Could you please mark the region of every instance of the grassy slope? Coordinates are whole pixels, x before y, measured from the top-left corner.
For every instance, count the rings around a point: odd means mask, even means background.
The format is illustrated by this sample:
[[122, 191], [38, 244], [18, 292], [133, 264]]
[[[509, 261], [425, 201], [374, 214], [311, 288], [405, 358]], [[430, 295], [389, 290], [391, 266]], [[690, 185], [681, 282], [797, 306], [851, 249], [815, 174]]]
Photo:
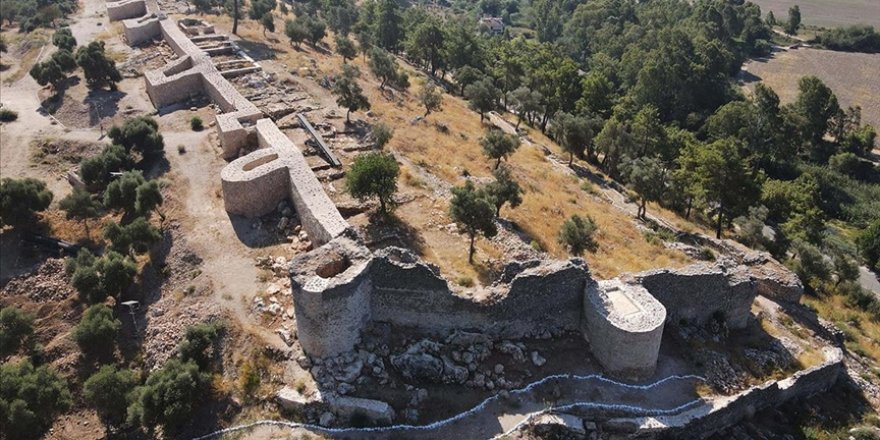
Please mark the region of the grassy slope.
[[[665, 249], [662, 245], [648, 243], [627, 215], [614, 209], [605, 201], [583, 189], [583, 181], [559, 168], [545, 158], [539, 148], [523, 146], [509, 159], [514, 175], [527, 192], [522, 205], [515, 209], [504, 208], [501, 216], [513, 221], [544, 249], [558, 259], [568, 256], [556, 240], [557, 232], [564, 219], [575, 213], [592, 216], [601, 227], [598, 235], [599, 251], [585, 256], [592, 270], [601, 278], [612, 277], [620, 273], [669, 266], [680, 266], [689, 261], [682, 253]], [[409, 69], [412, 85], [408, 93], [399, 100], [390, 100], [382, 96], [362, 57], [358, 56], [353, 62], [362, 72], [361, 84], [372, 105], [372, 114], [395, 129], [395, 135], [387, 148], [401, 154], [448, 184], [462, 184], [465, 170], [472, 176], [483, 178], [491, 176], [492, 164], [483, 156], [479, 141], [488, 126], [480, 123], [479, 115], [467, 108], [467, 103], [462, 98], [444, 94], [443, 111], [429, 115], [426, 123], [412, 124], [410, 120], [425, 113], [415, 99], [423, 80], [421, 74]], [[405, 175], [402, 191], [417, 192], [432, 200], [418, 209], [402, 207], [396, 212], [403, 221], [418, 230], [426, 245], [422, 256], [439, 265], [450, 280], [461, 277], [480, 278], [481, 268], [468, 267], [466, 260], [466, 241], [461, 237], [451, 240], [449, 235], [427, 227], [426, 210], [432, 209], [430, 224], [448, 224], [447, 201], [435, 197], [415, 178]], [[280, 41], [273, 43], [262, 38], [262, 31], [250, 21], [239, 24], [239, 35], [246, 39], [267, 42], [277, 51], [278, 61], [284, 62], [291, 71], [310, 66], [310, 59], [317, 63], [315, 78], [340, 71], [342, 60], [337, 55], [321, 53], [305, 46], [302, 52], [292, 51], [284, 35], [276, 34]], [[491, 242], [480, 239], [477, 260], [501, 257], [501, 251]], [[557, 145], [533, 130], [534, 138], [557, 152], [562, 152]], [[440, 122], [450, 129], [444, 134], [434, 126]], [[215, 21], [225, 27], [226, 20]], [[283, 29], [280, 18], [276, 28]], [[355, 118], [366, 118], [361, 114], [354, 114]], [[406, 169], [405, 174], [416, 174]]]

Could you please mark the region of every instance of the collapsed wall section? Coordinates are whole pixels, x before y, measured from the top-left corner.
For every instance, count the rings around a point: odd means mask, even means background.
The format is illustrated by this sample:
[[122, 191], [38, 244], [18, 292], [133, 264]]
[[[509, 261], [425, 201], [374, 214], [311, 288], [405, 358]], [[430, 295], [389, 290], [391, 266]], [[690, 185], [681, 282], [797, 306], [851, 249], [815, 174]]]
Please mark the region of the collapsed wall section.
[[708, 400], [697, 406], [675, 415], [651, 417], [641, 417], [614, 420], [616, 425], [632, 425], [637, 438], [703, 439], [751, 417], [758, 412], [797, 399], [804, 399], [829, 390], [845, 372], [842, 349], [827, 346], [823, 351], [826, 360], [820, 365], [797, 372], [793, 376], [777, 381], [770, 381], [733, 395]]
[[657, 362], [667, 310], [641, 286], [625, 284], [618, 279], [597, 282], [587, 282], [583, 301], [584, 319], [583, 331], [585, 338], [589, 341], [592, 353], [607, 372], [620, 376], [634, 378], [650, 377], [654, 372]]

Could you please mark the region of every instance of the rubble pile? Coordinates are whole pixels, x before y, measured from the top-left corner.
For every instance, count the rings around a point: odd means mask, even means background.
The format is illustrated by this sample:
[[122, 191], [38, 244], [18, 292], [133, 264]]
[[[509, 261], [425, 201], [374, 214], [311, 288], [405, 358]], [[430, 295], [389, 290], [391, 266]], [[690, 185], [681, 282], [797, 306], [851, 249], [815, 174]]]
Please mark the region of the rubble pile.
[[[495, 343], [486, 335], [479, 333], [457, 332], [442, 341], [427, 338], [407, 341], [402, 346], [392, 347], [387, 344], [366, 340], [355, 350], [333, 357], [321, 359], [302, 356], [297, 360], [303, 368], [309, 369], [322, 390], [343, 395], [352, 394], [360, 385], [378, 385], [394, 389], [401, 387], [411, 392], [418, 383], [445, 384], [459, 384], [472, 388], [495, 392], [521, 387], [533, 374], [532, 370], [544, 366], [547, 361], [538, 351], [529, 350], [524, 343], [505, 340]], [[420, 398], [411, 402], [412, 407], [424, 398]]]
[[185, 306], [170, 296], [165, 298], [150, 306], [146, 316], [147, 323], [143, 338], [143, 354], [144, 364], [147, 370], [159, 368], [177, 352], [177, 348], [182, 340], [188, 327], [198, 324], [215, 320], [222, 319], [223, 315], [218, 304], [211, 302], [201, 301], [197, 298], [191, 298]]
[[36, 302], [60, 301], [74, 296], [76, 292], [70, 284], [64, 270], [64, 260], [59, 258], [49, 258], [34, 271], [11, 279], [0, 291], [0, 296], [7, 297], [22, 295]]

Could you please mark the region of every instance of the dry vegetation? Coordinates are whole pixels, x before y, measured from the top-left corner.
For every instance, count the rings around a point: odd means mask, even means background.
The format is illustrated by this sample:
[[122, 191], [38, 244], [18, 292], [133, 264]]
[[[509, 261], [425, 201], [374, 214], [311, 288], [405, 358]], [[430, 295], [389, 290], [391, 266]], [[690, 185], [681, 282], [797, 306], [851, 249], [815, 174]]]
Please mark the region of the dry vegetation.
[[[611, 207], [608, 202], [589, 192], [589, 184], [548, 159], [539, 147], [524, 144], [509, 160], [514, 175], [526, 191], [522, 205], [515, 209], [504, 208], [501, 216], [512, 221], [531, 238], [532, 246], [546, 251], [556, 258], [568, 258], [567, 252], [555, 240], [563, 220], [575, 213], [592, 216], [600, 226], [598, 252], [586, 256], [592, 270], [601, 278], [612, 277], [620, 273], [684, 264], [689, 260], [683, 254], [646, 241], [629, 216]], [[361, 55], [352, 62], [362, 71], [361, 84], [372, 105], [372, 122], [383, 121], [395, 129], [394, 137], [386, 148], [405, 157], [409, 162], [438, 178], [447, 186], [461, 184], [468, 175], [484, 182], [491, 178], [492, 163], [484, 157], [478, 140], [490, 125], [481, 123], [478, 114], [470, 110], [463, 99], [445, 93], [442, 112], [432, 114], [424, 121], [413, 123], [413, 119], [425, 113], [415, 96], [424, 82], [424, 75], [407, 66], [412, 87], [406, 95], [395, 93], [394, 97], [383, 96]], [[436, 196], [415, 170], [404, 165], [401, 192], [412, 193], [415, 201], [402, 205], [396, 213], [402, 221], [417, 231], [425, 246], [420, 248], [424, 258], [440, 266], [449, 279], [485, 279], [484, 261], [501, 258], [503, 253], [492, 241], [478, 240], [478, 264], [473, 267], [467, 264], [467, 244], [463, 237], [440, 227], [452, 223], [447, 214], [447, 199]], [[338, 55], [304, 46], [299, 50], [292, 48], [283, 34], [272, 34], [265, 40], [257, 23], [245, 22], [239, 24], [239, 36], [247, 40], [268, 42], [276, 52], [277, 62], [284, 64], [289, 72], [309, 72], [316, 79], [339, 72], [343, 61]], [[561, 148], [536, 130], [529, 130], [529, 135], [538, 145], [542, 144], [561, 155]], [[210, 17], [222, 33], [230, 25], [227, 17]], [[366, 118], [361, 114], [354, 114], [355, 119]], [[284, 28], [280, 18], [276, 28]], [[332, 35], [324, 40], [332, 41]]]
[[880, 128], [880, 83], [876, 73], [880, 71], [880, 55], [840, 52], [804, 48], [775, 53], [769, 60], [757, 60], [749, 61], [744, 68], [748, 72], [746, 76], [753, 76], [775, 90], [783, 103], [793, 102], [797, 95], [799, 78], [809, 75], [816, 75], [833, 90], [838, 98], [842, 107], [859, 105], [862, 109], [862, 121]]
[[777, 18], [782, 20], [787, 19], [787, 10], [796, 3], [800, 8], [804, 24], [831, 27], [865, 24], [880, 28], [880, 3], [875, 0], [757, 0], [753, 2], [760, 6], [764, 14], [771, 10]]

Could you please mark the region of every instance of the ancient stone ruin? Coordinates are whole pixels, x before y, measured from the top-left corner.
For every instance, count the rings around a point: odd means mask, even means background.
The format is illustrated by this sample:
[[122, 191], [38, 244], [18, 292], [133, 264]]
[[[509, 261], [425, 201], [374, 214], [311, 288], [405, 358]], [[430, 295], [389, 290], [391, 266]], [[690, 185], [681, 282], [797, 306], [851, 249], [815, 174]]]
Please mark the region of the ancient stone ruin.
[[[511, 262], [491, 286], [465, 291], [452, 285], [433, 267], [405, 248], [390, 247], [373, 252], [367, 248], [330, 199], [296, 145], [226, 80], [232, 74], [226, 67], [249, 70], [260, 67], [254, 63], [217, 64], [211, 56], [239, 52], [231, 41], [213, 33], [213, 27], [199, 20], [172, 21], [156, 10], [148, 12], [143, 0], [125, 0], [107, 4], [112, 19], [122, 19], [127, 41], [133, 45], [161, 37], [179, 57], [164, 68], [146, 73], [147, 92], [157, 109], [197, 95], [207, 95], [219, 108], [215, 123], [224, 158], [232, 159], [247, 147], [257, 145], [257, 149], [232, 161], [219, 173], [227, 212], [253, 218], [270, 212], [281, 200], [290, 199], [315, 248], [295, 258], [290, 265], [291, 289], [299, 341], [305, 354], [314, 359], [330, 358], [354, 350], [371, 324], [380, 323], [419, 334], [448, 338], [468, 331], [496, 341], [577, 333], [584, 337], [583, 356], [595, 358], [608, 375], [630, 379], [646, 378], [654, 374], [666, 323], [704, 324], [713, 319], [723, 320], [729, 328], [744, 328], [749, 321], [751, 304], [758, 294], [785, 301], [798, 301], [803, 289], [796, 276], [780, 274], [768, 257], [749, 255], [736, 261], [730, 259], [678, 268], [623, 275], [613, 280], [594, 280], [584, 260]], [[468, 370], [441, 362], [430, 367], [468, 378]], [[413, 362], [414, 353], [403, 353], [390, 360], [396, 366]], [[347, 397], [329, 396], [341, 405], [361, 405]], [[384, 407], [380, 412], [385, 423], [390, 423], [394, 412]], [[533, 352], [533, 364], [538, 365], [544, 361]], [[681, 417], [701, 417], [696, 412]]]

